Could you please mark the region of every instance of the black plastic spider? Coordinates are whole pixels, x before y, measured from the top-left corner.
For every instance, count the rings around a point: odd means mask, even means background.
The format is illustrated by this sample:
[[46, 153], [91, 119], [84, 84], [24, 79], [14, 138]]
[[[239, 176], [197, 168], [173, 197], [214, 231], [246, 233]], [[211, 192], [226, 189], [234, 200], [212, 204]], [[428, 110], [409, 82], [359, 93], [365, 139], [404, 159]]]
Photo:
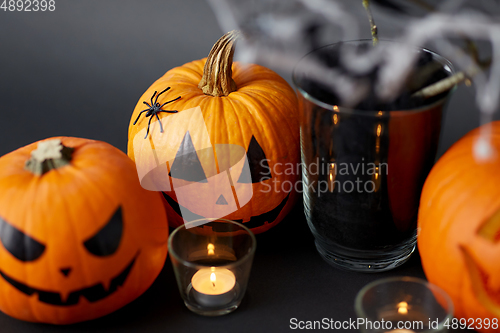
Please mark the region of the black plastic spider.
[[162, 112], [169, 113], [176, 113], [179, 111], [173, 110], [162, 110], [161, 108], [167, 104], [175, 101], [181, 98], [180, 96], [161, 105], [158, 102], [158, 97], [170, 89], [170, 87], [168, 87], [158, 94], [156, 90], [151, 98], [151, 105], [145, 101], [142, 102], [150, 108], [140, 112], [134, 124], [135, 125], [138, 121], [142, 113], [146, 112], [145, 118], [150, 117], [148, 124], [147, 132], [145, 138], [146, 139], [149, 133], [151, 121], [155, 115], [160, 125], [160, 132], [163, 133], [163, 127], [159, 117], [158, 113]]

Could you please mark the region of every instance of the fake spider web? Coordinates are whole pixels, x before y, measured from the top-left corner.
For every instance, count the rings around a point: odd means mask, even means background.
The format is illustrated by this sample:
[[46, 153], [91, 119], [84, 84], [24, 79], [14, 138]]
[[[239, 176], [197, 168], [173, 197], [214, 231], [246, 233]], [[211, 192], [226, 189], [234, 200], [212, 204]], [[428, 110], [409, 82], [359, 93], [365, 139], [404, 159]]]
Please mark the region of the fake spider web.
[[[499, 4], [495, 1], [483, 0], [479, 1], [455, 0], [441, 1], [438, 6], [428, 5], [433, 11], [424, 15], [402, 15], [409, 3], [418, 1], [371, 0], [386, 7], [395, 6], [388, 11], [376, 10], [376, 20], [391, 22], [398, 27], [399, 34], [394, 38], [395, 43], [360, 54], [348, 48], [340, 52], [340, 60], [344, 68], [349, 69], [348, 73], [329, 68], [318, 61], [311, 61], [306, 64], [309, 74], [322, 83], [331, 87], [345, 106], [355, 105], [362, 100], [373, 90], [381, 101], [394, 99], [399, 93], [399, 89], [407, 78], [418, 58], [413, 46], [428, 45], [453, 63], [456, 70], [472, 76], [476, 91], [476, 103], [480, 111], [482, 126], [492, 121], [500, 101], [500, 15]], [[290, 72], [304, 55], [320, 46], [339, 41], [359, 40], [361, 30], [368, 20], [366, 15], [360, 15], [359, 10], [362, 6], [361, 0], [355, 0], [360, 4], [355, 6], [354, 1], [328, 0], [250, 0], [246, 1], [232, 0], [208, 0], [214, 11], [223, 30], [239, 29], [243, 35], [235, 57], [243, 62], [256, 63]], [[465, 39], [487, 42], [491, 49], [491, 65], [485, 70], [481, 70], [475, 57], [465, 52], [462, 45], [456, 41]], [[496, 153], [491, 144], [491, 127], [481, 126], [481, 134], [474, 147], [476, 158], [482, 160], [493, 157]], [[368, 82], [362, 75], [371, 73], [376, 66], [379, 71], [376, 82]], [[375, 88], [370, 90], [371, 83]]]

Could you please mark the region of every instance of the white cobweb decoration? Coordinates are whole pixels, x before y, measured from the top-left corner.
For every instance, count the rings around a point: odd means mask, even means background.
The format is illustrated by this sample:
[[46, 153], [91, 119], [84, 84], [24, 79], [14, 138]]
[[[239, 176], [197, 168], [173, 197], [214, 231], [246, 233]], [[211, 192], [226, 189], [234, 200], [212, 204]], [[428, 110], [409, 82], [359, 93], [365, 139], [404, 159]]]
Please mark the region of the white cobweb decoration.
[[[396, 15], [387, 11], [376, 11], [375, 21], [389, 21], [398, 25], [399, 35], [394, 38], [397, 43], [389, 43], [383, 48], [374, 48], [368, 52], [360, 54], [349, 48], [342, 49], [339, 60], [356, 78], [327, 67], [317, 61], [311, 61], [305, 64], [309, 74], [319, 81], [332, 87], [344, 105], [349, 106], [355, 105], [366, 97], [370, 89], [370, 82], [362, 78], [362, 74], [369, 73], [376, 67], [380, 67], [375, 91], [380, 100], [391, 100], [399, 94], [399, 89], [406, 80], [418, 58], [415, 47], [428, 45], [453, 63], [456, 71], [461, 71], [472, 78], [476, 91], [476, 103], [481, 113], [481, 125], [491, 122], [500, 102], [500, 7], [495, 0], [449, 0], [440, 2], [434, 11], [422, 17]], [[360, 40], [360, 32], [368, 20], [366, 14], [360, 16], [361, 0], [208, 0], [212, 6], [222, 28], [226, 31], [237, 29], [242, 32], [243, 38], [238, 47], [237, 58], [243, 62], [256, 63], [291, 72], [299, 60], [307, 53], [322, 46], [340, 41]], [[476, 59], [456, 42], [465, 38], [476, 41], [485, 41], [491, 45], [491, 64], [488, 69], [482, 70]], [[482, 125], [481, 135], [475, 144], [474, 150], [477, 161], [487, 160], [496, 154], [491, 144], [491, 128]], [[410, 0], [401, 0], [397, 3], [419, 2]]]

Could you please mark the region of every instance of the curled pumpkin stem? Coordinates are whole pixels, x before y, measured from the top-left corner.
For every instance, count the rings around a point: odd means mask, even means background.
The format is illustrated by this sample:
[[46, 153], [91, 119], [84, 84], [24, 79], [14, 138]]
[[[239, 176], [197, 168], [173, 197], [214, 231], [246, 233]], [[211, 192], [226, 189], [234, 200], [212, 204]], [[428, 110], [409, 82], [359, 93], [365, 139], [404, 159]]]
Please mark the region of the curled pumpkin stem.
[[237, 90], [236, 84], [232, 77], [232, 67], [235, 43], [240, 34], [236, 29], [227, 33], [218, 40], [212, 48], [205, 64], [202, 78], [198, 86], [203, 92], [204, 94], [216, 97], [227, 96], [232, 92]]

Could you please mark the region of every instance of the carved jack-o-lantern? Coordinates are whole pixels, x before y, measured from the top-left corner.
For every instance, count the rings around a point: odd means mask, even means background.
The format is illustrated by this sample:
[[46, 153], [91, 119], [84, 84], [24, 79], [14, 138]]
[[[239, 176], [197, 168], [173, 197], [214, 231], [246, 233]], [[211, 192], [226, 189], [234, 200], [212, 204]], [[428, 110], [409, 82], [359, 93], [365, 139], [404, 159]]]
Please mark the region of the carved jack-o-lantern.
[[[265, 231], [278, 223], [290, 210], [296, 199], [295, 185], [298, 179], [299, 149], [299, 135], [296, 95], [290, 86], [274, 72], [261, 66], [232, 63], [234, 35], [229, 32], [217, 42], [207, 59], [198, 60], [170, 70], [147, 90], [137, 105], [130, 123], [128, 154], [136, 162], [143, 187], [152, 189], [156, 188], [163, 192], [170, 225], [174, 226], [204, 217], [226, 218], [243, 222], [256, 233]], [[148, 102], [149, 109], [144, 110], [144, 102]], [[155, 167], [148, 177], [141, 178]]]
[[0, 158], [0, 310], [16, 318], [29, 321], [59, 324], [67, 324], [96, 318], [107, 314], [134, 300], [148, 288], [162, 269], [167, 253], [168, 226], [160, 194], [141, 189], [133, 162], [119, 150], [103, 142], [74, 138], [59, 138], [29, 145]]
[[[498, 324], [500, 317], [500, 122], [498, 121], [484, 126], [491, 126], [493, 152], [490, 157], [484, 160], [477, 160], [474, 155], [474, 145], [479, 136], [480, 129], [474, 130], [452, 146], [433, 168], [424, 186], [420, 203], [418, 244], [424, 270], [429, 281], [436, 284], [449, 293], [454, 302], [456, 310], [455, 316], [459, 318], [483, 318], [496, 319]], [[487, 325], [482, 319], [483, 328], [478, 331], [498, 331], [500, 326]], [[479, 320], [472, 327], [479, 328]]]

